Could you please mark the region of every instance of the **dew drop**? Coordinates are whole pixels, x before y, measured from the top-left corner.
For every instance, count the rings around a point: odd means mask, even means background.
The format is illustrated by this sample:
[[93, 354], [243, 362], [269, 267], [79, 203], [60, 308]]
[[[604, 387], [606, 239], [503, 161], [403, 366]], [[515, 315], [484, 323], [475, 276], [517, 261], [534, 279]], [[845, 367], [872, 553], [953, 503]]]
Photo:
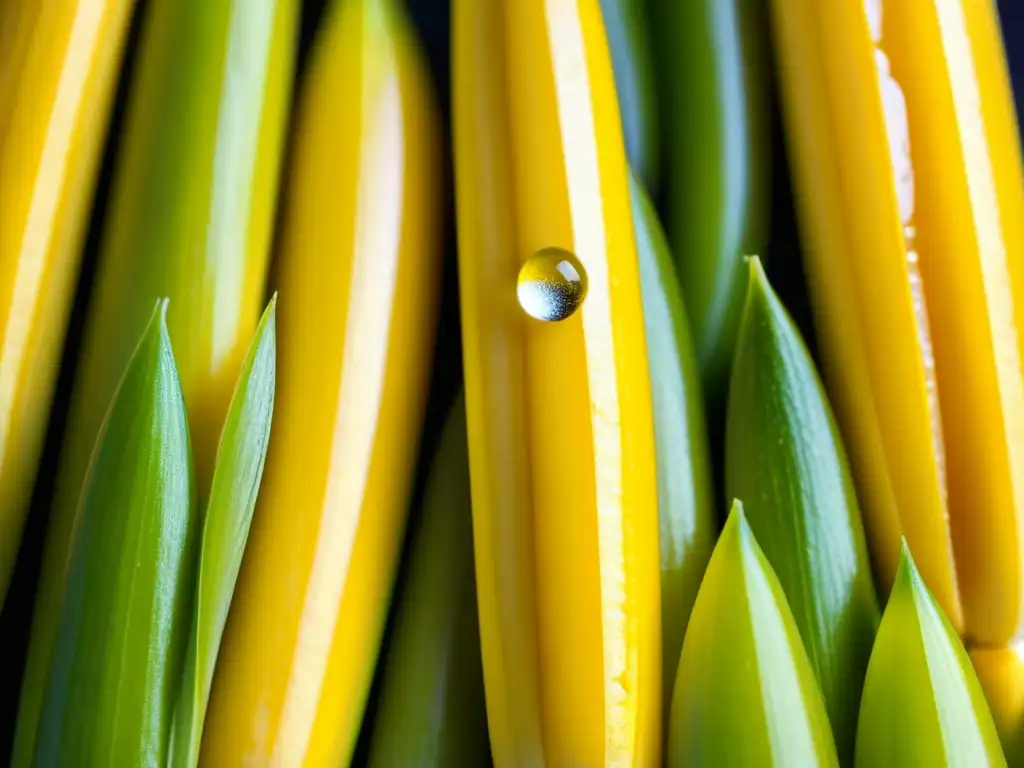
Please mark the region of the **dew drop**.
[[555, 247], [549, 247], [536, 251], [520, 268], [517, 285], [517, 295], [520, 306], [529, 315], [538, 320], [549, 322], [565, 320], [574, 314], [582, 304], [587, 292], [587, 277], [582, 264], [574, 254], [567, 250]]

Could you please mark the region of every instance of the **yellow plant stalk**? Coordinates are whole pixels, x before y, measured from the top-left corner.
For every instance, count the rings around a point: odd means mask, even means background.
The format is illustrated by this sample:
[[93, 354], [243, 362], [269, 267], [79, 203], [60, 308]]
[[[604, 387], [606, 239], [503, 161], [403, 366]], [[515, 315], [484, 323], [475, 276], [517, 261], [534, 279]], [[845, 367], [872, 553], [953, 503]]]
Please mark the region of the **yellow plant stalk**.
[[271, 241], [298, 26], [299, 0], [151, 0], [146, 5], [123, 135], [120, 141], [110, 207], [75, 380], [38, 590], [17, 726], [14, 766], [26, 765], [32, 749], [64, 584], [78, 500], [93, 444], [120, 377], [159, 296], [171, 297], [168, 322], [187, 410], [200, 496], [205, 495], [225, 411], [263, 304], [266, 265]]
[[1007, 642], [1021, 624], [1024, 591], [1024, 380], [1018, 327], [1024, 327], [1024, 266], [1010, 259], [1024, 250], [1024, 190], [1016, 125], [994, 4], [989, 0], [843, 0], [825, 5], [808, 0], [773, 0], [774, 22], [791, 156], [794, 164], [808, 270], [829, 387], [851, 455], [882, 590], [893, 583], [902, 533], [912, 547], [922, 576], [954, 626], [972, 640], [987, 643]]
[[347, 766], [360, 726], [385, 622], [403, 534], [430, 374], [440, 273], [439, 136], [435, 106], [424, 63], [400, 5], [389, 0], [341, 0], [330, 7], [312, 54], [299, 107], [279, 259], [275, 268], [279, 290], [277, 383], [274, 424], [262, 486], [215, 673], [201, 756], [202, 765]]
[[839, 0], [825, 5], [809, 0], [773, 0], [772, 6], [789, 148], [793, 166], [812, 300], [817, 316], [825, 376], [847, 446], [862, 502], [866, 531], [883, 592], [887, 592], [896, 573], [901, 535], [905, 533], [927, 584], [955, 627], [962, 628], [962, 614], [955, 577], [947, 516], [943, 450], [930, 339], [916, 251], [906, 237], [914, 228], [912, 172], [906, 153], [903, 95], [896, 84], [878, 71], [886, 51], [878, 46], [879, 35], [869, 27], [865, 2], [877, 13], [882, 6], [875, 0]]
[[[640, 289], [625, 159], [609, 53], [597, 0], [456, 0], [453, 6], [453, 102], [462, 317], [478, 595], [487, 705], [493, 755], [497, 766], [573, 765], [646, 766], [659, 763], [661, 691], [657, 502], [653, 429]], [[536, 251], [550, 247], [567, 249], [579, 258], [590, 286], [579, 310], [566, 320], [551, 324], [534, 319], [516, 304], [517, 273]]]
[[51, 2], [0, 2], [0, 289], [0, 607], [3, 603], [19, 547], [45, 431], [101, 155], [134, 0], [55, 0]]
[[929, 306], [946, 449], [950, 523], [967, 640], [987, 644], [1007, 643], [1024, 625], [1024, 288], [1024, 179], [1017, 123], [995, 0], [905, 0], [885, 3], [881, 37], [890, 53], [892, 72], [906, 94], [911, 156], [915, 174], [914, 201], [921, 270]]

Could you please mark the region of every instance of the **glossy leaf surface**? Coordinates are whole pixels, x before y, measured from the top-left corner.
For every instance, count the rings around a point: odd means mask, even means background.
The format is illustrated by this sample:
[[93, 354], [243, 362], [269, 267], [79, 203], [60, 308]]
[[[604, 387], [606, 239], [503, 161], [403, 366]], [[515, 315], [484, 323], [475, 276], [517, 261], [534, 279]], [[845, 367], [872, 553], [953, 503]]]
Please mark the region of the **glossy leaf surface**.
[[741, 503], [736, 501], [713, 553], [691, 617], [680, 660], [672, 708], [668, 764], [671, 768], [736, 767], [838, 766], [838, 762], [823, 701], [793, 617], [780, 584], [745, 519]]
[[663, 692], [667, 711], [688, 620], [713, 548], [717, 527], [700, 378], [682, 294], [665, 236], [651, 201], [635, 177], [631, 176], [631, 195], [639, 261], [655, 427], [657, 461], [662, 620]]
[[73, 535], [68, 580], [45, 691], [34, 765], [165, 765], [168, 750], [172, 715], [184, 658], [198, 527], [185, 408], [166, 325], [167, 301], [160, 301], [129, 363], [102, 425], [80, 498], [78, 522]]
[[276, 374], [276, 294], [265, 312], [243, 365], [222, 431], [209, 498], [204, 518], [197, 575], [196, 593], [181, 692], [177, 703], [170, 765], [194, 767], [198, 761], [204, 718], [217, 656], [246, 542], [262, 476], [272, 422]]
[[952, 768], [979, 768], [1006, 765], [995, 726], [969, 658], [957, 634], [926, 587], [904, 543], [894, 587], [888, 601], [872, 654], [864, 687], [857, 736], [855, 765], [862, 768], [896, 768], [909, 765], [934, 765]]
[[811, 358], [793, 322], [769, 284], [757, 257], [750, 259], [747, 302], [739, 334], [730, 391], [726, 443], [726, 485], [729, 496], [746, 500], [747, 518], [786, 593], [824, 696], [840, 754], [845, 760], [852, 755], [860, 692], [879, 617], [856, 496], [840, 436]]

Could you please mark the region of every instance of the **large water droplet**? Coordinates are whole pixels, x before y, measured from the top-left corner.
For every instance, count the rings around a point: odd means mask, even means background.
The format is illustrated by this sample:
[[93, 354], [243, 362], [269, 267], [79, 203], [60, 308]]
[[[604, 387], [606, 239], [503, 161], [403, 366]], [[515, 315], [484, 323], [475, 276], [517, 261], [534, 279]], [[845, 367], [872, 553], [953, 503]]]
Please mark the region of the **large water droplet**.
[[527, 314], [536, 319], [549, 322], [563, 320], [573, 315], [583, 302], [587, 291], [587, 277], [582, 264], [574, 254], [562, 248], [548, 247], [535, 252], [523, 265], [518, 276], [517, 295], [520, 305]]

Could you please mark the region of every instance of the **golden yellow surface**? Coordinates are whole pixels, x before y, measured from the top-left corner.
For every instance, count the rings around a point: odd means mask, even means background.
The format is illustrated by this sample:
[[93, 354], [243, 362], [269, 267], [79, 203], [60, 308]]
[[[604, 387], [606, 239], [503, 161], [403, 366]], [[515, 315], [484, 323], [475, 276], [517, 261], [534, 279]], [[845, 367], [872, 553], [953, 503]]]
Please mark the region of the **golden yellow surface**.
[[1009, 765], [1018, 767], [1024, 759], [1024, 648], [1018, 642], [1003, 648], [975, 648], [970, 650], [970, 657], [985, 695]]
[[925, 291], [929, 303], [946, 446], [950, 520], [967, 637], [976, 643], [1007, 643], [1021, 627], [1024, 616], [1024, 356], [1021, 333], [1024, 323], [1024, 194], [1019, 137], [995, 4], [989, 0], [907, 0], [885, 3], [883, 34], [890, 52], [894, 77], [903, 85], [907, 100], [911, 152], [914, 161], [916, 221]]
[[927, 584], [958, 629], [973, 643], [1006, 644], [1024, 625], [1024, 352], [1020, 331], [1024, 324], [1024, 188], [1018, 129], [995, 3], [985, 0], [845, 0], [825, 7], [808, 1], [805, 9], [775, 0], [775, 17], [792, 154], [795, 162], [813, 295], [817, 306], [830, 389], [853, 460], [872, 547], [885, 590], [891, 581], [900, 534], [904, 532]]
[[[660, 640], [657, 519], [653, 431], [638, 272], [623, 148], [607, 45], [597, 0], [524, 0], [513, 3], [460, 0], [454, 4], [454, 107], [462, 308], [477, 570], [488, 716], [496, 765], [654, 765], [660, 750]], [[515, 303], [516, 276], [523, 261], [546, 246], [573, 251], [587, 272], [588, 292], [580, 310], [560, 323], [534, 321]]]
[[386, 617], [403, 533], [430, 373], [440, 270], [438, 234], [439, 172], [436, 115], [423, 64], [401, 11], [390, 2], [347, 0], [331, 8], [309, 64], [300, 103], [275, 284], [279, 291], [277, 384], [274, 421], [262, 487], [217, 666], [204, 734], [201, 765], [346, 766], [359, 730]]
[[772, 9], [789, 151], [792, 160], [807, 268], [827, 383], [851, 459], [882, 594], [887, 593], [896, 572], [901, 536], [905, 534], [922, 576], [954, 625], [963, 629], [963, 616], [954, 566], [948, 516], [944, 450], [927, 309], [920, 274], [914, 232], [921, 224], [912, 204], [916, 168], [905, 155], [904, 95], [886, 72], [891, 43], [879, 34], [878, 19], [895, 4], [878, 0], [845, 0], [824, 4], [806, 0], [773, 0]]
[[543, 765], [533, 539], [533, 513], [530, 492], [525, 391], [522, 384], [525, 368], [523, 344], [526, 324], [516, 299], [516, 283], [524, 258], [517, 249], [512, 206], [512, 176], [503, 49], [503, 0], [454, 0], [452, 8], [452, 56], [453, 132], [459, 251], [459, 275], [474, 537], [475, 569], [489, 731], [493, 756], [498, 767]]
[[56, 0], [49, 2], [0, 2], [0, 289], [0, 601], [2, 605], [17, 553], [48, 418], [51, 398], [58, 371], [68, 315], [76, 284], [81, 252], [127, 30], [134, 0]]

